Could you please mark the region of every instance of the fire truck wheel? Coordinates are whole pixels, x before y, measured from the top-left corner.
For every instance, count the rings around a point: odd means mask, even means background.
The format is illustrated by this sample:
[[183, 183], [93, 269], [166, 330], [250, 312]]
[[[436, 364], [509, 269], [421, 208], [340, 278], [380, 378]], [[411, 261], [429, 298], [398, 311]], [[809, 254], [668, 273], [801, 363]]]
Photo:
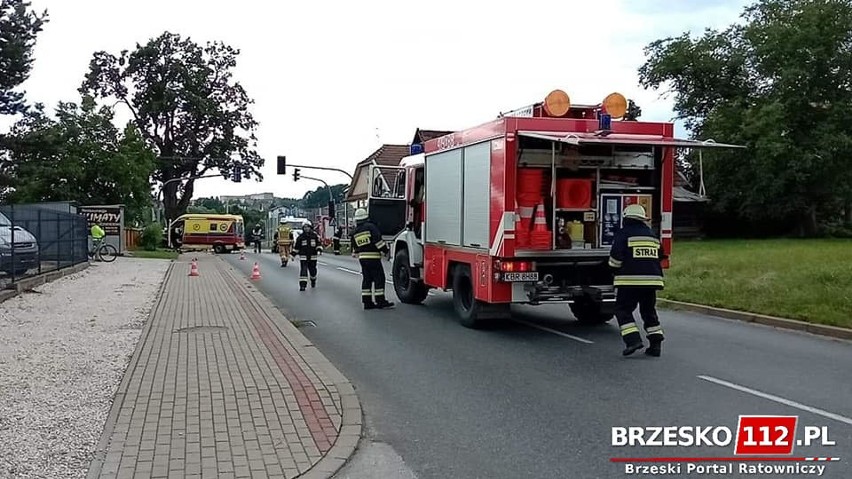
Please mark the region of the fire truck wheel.
[[475, 299], [472, 279], [469, 266], [465, 265], [459, 265], [455, 271], [452, 288], [454, 308], [460, 319], [460, 323], [466, 327], [475, 329], [483, 327], [486, 321], [481, 316], [481, 311], [484, 306], [483, 302]]
[[412, 304], [420, 304], [428, 297], [428, 290], [423, 282], [411, 279], [415, 275], [416, 271], [412, 271], [410, 264], [408, 252], [406, 249], [399, 249], [395, 255], [392, 270], [393, 283], [395, 292], [397, 296], [403, 303]]
[[602, 324], [612, 319], [614, 312], [613, 308], [594, 301], [579, 301], [570, 305], [571, 310], [576, 319], [581, 323], [586, 324]]

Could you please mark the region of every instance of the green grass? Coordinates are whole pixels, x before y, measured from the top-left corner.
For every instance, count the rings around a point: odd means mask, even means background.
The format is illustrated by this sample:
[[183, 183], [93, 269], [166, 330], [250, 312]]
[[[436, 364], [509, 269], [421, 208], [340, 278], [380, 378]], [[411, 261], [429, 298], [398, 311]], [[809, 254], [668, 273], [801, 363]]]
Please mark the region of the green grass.
[[843, 327], [852, 327], [852, 240], [716, 240], [710, 241], [674, 241], [670, 268], [665, 273], [667, 278], [666, 289], [659, 296], [664, 298]]
[[174, 251], [170, 250], [162, 249], [158, 249], [154, 251], [149, 251], [142, 249], [138, 249], [129, 252], [133, 257], [147, 259], [164, 259], [173, 260], [178, 258], [178, 253]]

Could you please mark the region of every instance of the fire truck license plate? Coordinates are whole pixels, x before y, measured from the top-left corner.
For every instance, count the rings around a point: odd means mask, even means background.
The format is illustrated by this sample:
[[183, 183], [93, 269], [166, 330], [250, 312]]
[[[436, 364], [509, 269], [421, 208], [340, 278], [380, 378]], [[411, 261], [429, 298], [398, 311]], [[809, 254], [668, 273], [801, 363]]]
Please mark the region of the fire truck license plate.
[[525, 272], [521, 273], [503, 273], [503, 281], [515, 282], [538, 281], [539, 277], [538, 272]]

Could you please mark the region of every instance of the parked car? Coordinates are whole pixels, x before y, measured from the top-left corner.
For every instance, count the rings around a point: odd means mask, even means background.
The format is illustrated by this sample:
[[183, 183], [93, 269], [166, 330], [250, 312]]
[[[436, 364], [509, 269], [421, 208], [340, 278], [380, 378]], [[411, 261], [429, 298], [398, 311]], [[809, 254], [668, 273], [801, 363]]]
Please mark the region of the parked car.
[[[39, 248], [37, 240], [30, 232], [18, 226], [13, 226], [8, 217], [0, 213], [0, 270], [8, 274], [21, 275], [33, 268], [37, 268], [39, 264]], [[13, 239], [14, 241], [14, 252], [13, 249]]]

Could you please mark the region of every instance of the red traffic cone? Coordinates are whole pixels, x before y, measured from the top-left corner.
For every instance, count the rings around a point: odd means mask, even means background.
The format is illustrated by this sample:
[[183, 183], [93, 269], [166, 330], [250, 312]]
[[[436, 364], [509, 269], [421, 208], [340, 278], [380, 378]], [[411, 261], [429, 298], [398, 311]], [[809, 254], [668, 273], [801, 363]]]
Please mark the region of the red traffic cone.
[[540, 204], [536, 210], [534, 220], [534, 225], [533, 232], [537, 232], [544, 233], [548, 232], [547, 225], [544, 208], [544, 204]]
[[241, 250], [240, 253], [240, 260], [244, 260], [246, 259], [244, 250]]
[[197, 263], [197, 259], [193, 259], [191, 265], [189, 276], [200, 276], [198, 269]]
[[261, 276], [258, 263], [256, 262], [255, 261], [250, 279], [253, 280], [257, 280], [261, 279]]

